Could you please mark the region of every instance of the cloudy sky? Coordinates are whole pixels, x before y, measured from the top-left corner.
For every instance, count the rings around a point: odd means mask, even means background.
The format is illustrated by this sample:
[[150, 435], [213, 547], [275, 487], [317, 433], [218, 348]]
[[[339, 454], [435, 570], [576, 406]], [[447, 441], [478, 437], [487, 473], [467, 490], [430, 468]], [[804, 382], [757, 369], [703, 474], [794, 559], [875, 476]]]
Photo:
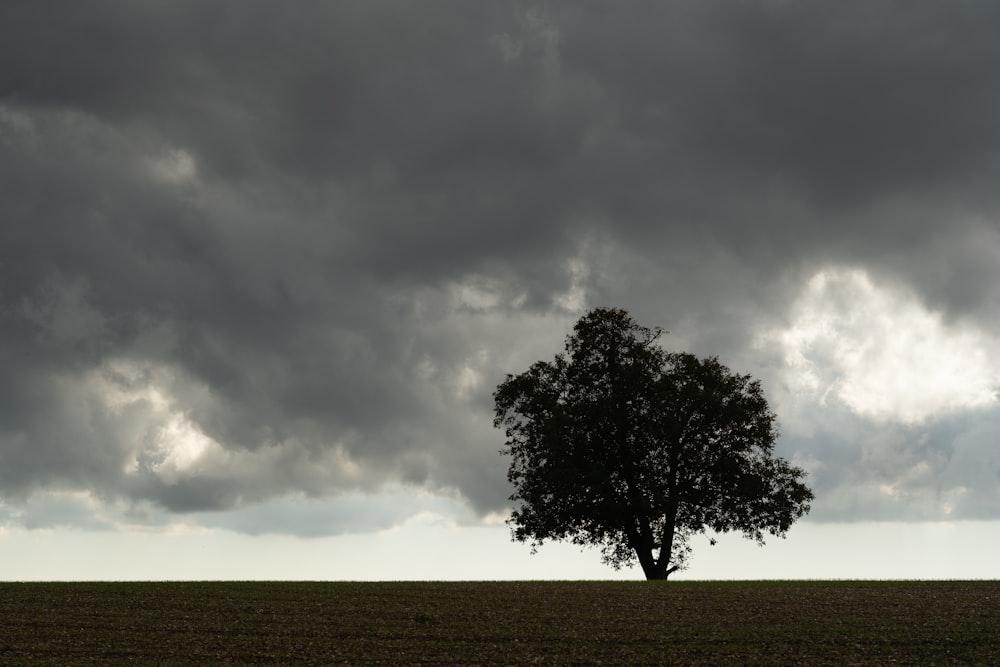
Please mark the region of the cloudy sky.
[[730, 535], [712, 548], [697, 539], [689, 577], [996, 577], [989, 553], [1000, 549], [1000, 72], [999, 7], [992, 2], [412, 2], [296, 3], [153, 0], [77, 3], [7, 0], [0, 10], [0, 579], [319, 578], [323, 579], [641, 577], [601, 566], [598, 553], [553, 545], [534, 555], [509, 540], [503, 435], [492, 428], [492, 391], [505, 376], [558, 352], [572, 323], [591, 306], [624, 306], [641, 324], [665, 327], [664, 347], [709, 355], [761, 379], [782, 426], [779, 454], [808, 469], [816, 498], [812, 514], [763, 550]]

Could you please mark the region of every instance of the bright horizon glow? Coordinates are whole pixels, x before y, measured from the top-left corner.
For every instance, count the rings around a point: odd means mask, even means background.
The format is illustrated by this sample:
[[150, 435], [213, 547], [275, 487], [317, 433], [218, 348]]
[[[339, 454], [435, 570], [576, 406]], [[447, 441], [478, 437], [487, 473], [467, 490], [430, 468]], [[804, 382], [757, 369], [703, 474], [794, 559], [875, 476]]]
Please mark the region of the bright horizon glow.
[[[287, 536], [248, 536], [221, 530], [168, 534], [8, 529], [0, 534], [4, 566], [0, 581], [275, 580], [374, 581], [419, 580], [642, 580], [639, 567], [617, 571], [601, 564], [598, 550], [557, 543], [546, 544], [531, 556], [528, 546], [511, 542], [505, 526], [458, 527], [441, 522], [414, 521], [382, 532], [323, 538], [299, 538]], [[719, 545], [708, 546], [706, 537], [696, 537], [689, 569], [673, 575], [672, 580], [854, 579], [997, 579], [996, 554], [1000, 546], [996, 522], [968, 522], [946, 523], [887, 523], [821, 524], [804, 522], [792, 527], [787, 540], [771, 539], [764, 548], [733, 534], [720, 536]]]

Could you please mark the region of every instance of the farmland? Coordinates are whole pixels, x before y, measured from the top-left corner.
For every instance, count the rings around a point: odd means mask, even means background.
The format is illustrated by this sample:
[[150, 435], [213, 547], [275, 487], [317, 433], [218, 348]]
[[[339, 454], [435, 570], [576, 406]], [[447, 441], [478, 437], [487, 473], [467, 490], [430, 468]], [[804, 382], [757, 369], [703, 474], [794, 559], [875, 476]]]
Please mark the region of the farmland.
[[298, 582], [0, 583], [0, 665], [162, 664], [776, 664], [1000, 664], [1000, 582], [841, 582], [386, 582], [382, 583]]

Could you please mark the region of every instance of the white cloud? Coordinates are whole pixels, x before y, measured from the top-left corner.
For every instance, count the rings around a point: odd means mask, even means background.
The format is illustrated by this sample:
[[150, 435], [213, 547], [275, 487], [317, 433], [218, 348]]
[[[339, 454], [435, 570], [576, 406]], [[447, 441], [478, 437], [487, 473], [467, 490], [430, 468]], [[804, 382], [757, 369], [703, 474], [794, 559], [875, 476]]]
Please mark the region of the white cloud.
[[570, 278], [570, 284], [567, 290], [555, 298], [555, 303], [561, 308], [572, 313], [582, 312], [586, 306], [587, 295], [585, 283], [590, 273], [588, 265], [580, 258], [575, 258], [565, 262], [565, 269]]
[[176, 379], [168, 368], [152, 364], [141, 364], [125, 359], [112, 359], [102, 368], [91, 372], [84, 380], [85, 386], [98, 397], [109, 414], [119, 419], [133, 407], [141, 407], [142, 418], [134, 427], [131, 437], [127, 438], [134, 448], [131, 456], [124, 463], [124, 472], [132, 474], [142, 471], [153, 472], [166, 482], [173, 482], [181, 475], [194, 468], [213, 450], [217, 456], [223, 452], [221, 446], [202, 432], [184, 413], [171, 393], [170, 387], [176, 383]]
[[193, 182], [197, 176], [197, 169], [194, 157], [189, 151], [178, 148], [173, 148], [165, 151], [161, 154], [149, 160], [149, 169], [155, 177], [166, 182], [178, 185]]
[[792, 309], [789, 325], [764, 335], [765, 342], [779, 344], [785, 359], [785, 381], [791, 391], [805, 394], [824, 402], [836, 398], [860, 416], [911, 424], [951, 413], [995, 405], [1000, 370], [991, 353], [997, 343], [986, 334], [960, 322], [946, 322], [940, 314], [927, 309], [914, 294], [895, 287], [875, 283], [867, 272], [859, 269], [834, 267], [818, 271], [804, 286]]
[[467, 360], [458, 371], [455, 381], [456, 387], [456, 394], [459, 399], [466, 399], [473, 395], [476, 390], [479, 389], [483, 382], [483, 370], [489, 360], [489, 355], [486, 349], [480, 349], [474, 358]]
[[481, 280], [458, 283], [452, 286], [452, 301], [460, 308], [481, 311], [494, 309], [500, 304], [503, 296], [499, 285]]

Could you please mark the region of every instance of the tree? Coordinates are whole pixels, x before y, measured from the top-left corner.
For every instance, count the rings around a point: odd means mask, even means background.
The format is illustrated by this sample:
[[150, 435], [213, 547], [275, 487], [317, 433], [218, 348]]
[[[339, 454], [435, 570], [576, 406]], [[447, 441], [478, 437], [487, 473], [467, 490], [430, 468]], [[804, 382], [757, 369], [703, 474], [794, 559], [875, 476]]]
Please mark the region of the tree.
[[688, 353], [667, 353], [656, 343], [663, 330], [641, 327], [623, 309], [597, 308], [580, 319], [566, 340], [566, 350], [551, 362], [538, 361], [521, 375], [508, 375], [495, 392], [495, 426], [505, 429], [507, 441], [500, 453], [512, 457], [507, 477], [513, 486], [514, 509], [508, 522], [514, 540], [531, 543], [533, 553], [545, 540], [568, 540], [575, 544], [601, 546], [603, 561], [616, 569], [638, 561], [647, 579], [664, 579], [685, 565], [691, 537], [708, 529], [718, 532], [740, 531], [763, 546], [765, 533], [783, 538], [793, 522], [808, 512], [813, 493], [800, 481], [807, 473], [772, 454], [777, 434], [776, 417], [767, 404], [758, 381], [733, 373], [714, 357], [700, 359]]

